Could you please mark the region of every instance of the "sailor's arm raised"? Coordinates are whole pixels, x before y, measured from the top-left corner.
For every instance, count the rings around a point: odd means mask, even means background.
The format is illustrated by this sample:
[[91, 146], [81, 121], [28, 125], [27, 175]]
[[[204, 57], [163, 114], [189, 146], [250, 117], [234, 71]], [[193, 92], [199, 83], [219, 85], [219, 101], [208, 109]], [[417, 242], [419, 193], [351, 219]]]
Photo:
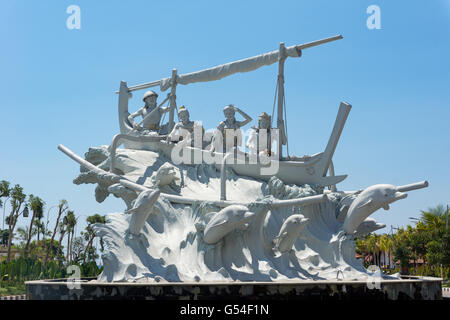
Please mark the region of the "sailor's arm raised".
[[243, 111], [238, 108], [239, 107], [234, 106], [234, 110], [242, 115], [245, 119], [244, 121], [239, 121], [239, 127], [243, 127], [244, 126], [252, 121], [252, 118], [247, 114]]

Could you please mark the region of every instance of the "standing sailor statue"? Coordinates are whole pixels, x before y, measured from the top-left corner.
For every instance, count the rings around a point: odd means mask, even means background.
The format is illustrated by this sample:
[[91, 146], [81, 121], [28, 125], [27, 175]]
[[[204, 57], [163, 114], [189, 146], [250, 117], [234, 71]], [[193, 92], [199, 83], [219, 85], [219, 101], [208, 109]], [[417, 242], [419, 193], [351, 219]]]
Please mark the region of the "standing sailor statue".
[[271, 120], [271, 116], [265, 112], [264, 112], [259, 115], [258, 120], [258, 127], [252, 127], [252, 131], [247, 141], [246, 145], [249, 150], [250, 154], [264, 155], [270, 157], [273, 155], [272, 143]]
[[[134, 130], [136, 130], [142, 134], [148, 134], [160, 131], [160, 122], [163, 115], [170, 110], [170, 107], [157, 107], [157, 100], [158, 94], [151, 90], [146, 92], [143, 97], [143, 101], [146, 102], [144, 106], [134, 113], [128, 116], [128, 120], [132, 125]], [[134, 118], [140, 116], [143, 118], [140, 124], [134, 123]]]
[[[251, 122], [252, 118], [244, 112], [237, 107], [231, 104], [224, 107], [223, 112], [226, 119], [223, 121], [221, 121], [217, 127], [217, 131], [215, 135], [213, 145], [215, 150], [220, 152], [221, 151], [225, 152], [230, 150], [234, 147], [241, 145], [242, 141], [242, 136], [240, 128]], [[235, 112], [239, 113], [246, 119], [243, 121], [237, 121], [235, 117]]]

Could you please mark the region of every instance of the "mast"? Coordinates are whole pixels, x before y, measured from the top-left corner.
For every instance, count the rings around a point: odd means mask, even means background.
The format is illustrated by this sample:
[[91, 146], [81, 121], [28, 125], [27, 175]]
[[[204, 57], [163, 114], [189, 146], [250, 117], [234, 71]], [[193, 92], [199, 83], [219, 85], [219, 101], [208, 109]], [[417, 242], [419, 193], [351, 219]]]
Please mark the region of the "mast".
[[285, 46], [282, 41], [279, 46], [278, 72], [278, 78], [277, 82], [278, 90], [278, 95], [277, 100], [278, 98], [277, 111], [277, 127], [279, 131], [278, 152], [278, 158], [281, 160], [283, 156], [282, 151], [283, 151], [283, 147], [286, 143], [285, 129], [283, 115], [284, 90], [284, 63], [286, 59]]
[[177, 73], [177, 69], [173, 69], [172, 71], [171, 84], [170, 104], [170, 110], [168, 128], [168, 133], [170, 133], [174, 126], [174, 113], [176, 106], [176, 99]]

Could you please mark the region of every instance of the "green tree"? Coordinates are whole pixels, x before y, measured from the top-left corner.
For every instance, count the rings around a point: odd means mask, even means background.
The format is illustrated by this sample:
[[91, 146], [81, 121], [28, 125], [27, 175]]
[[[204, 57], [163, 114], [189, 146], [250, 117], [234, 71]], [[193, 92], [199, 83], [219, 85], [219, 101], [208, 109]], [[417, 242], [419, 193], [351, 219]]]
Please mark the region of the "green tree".
[[58, 214], [55, 225], [49, 245], [47, 249], [47, 253], [45, 259], [44, 258], [44, 263], [47, 264], [49, 256], [51, 250], [53, 250], [54, 240], [55, 236], [57, 232], [61, 216], [68, 208], [67, 201], [63, 199], [64, 200], [61, 200], [58, 206]]
[[[27, 256], [28, 258], [29, 251], [29, 247], [32, 236], [33, 230], [36, 230], [34, 222], [36, 218], [41, 219], [43, 215], [44, 202], [41, 198], [33, 196], [34, 195], [30, 194], [28, 204], [32, 212], [32, 215], [29, 228], [29, 233], [25, 247], [24, 252], [25, 259]], [[37, 231], [38, 237], [39, 240], [39, 228]]]
[[[89, 256], [95, 256], [95, 254], [93, 255], [91, 250], [94, 238], [95, 238], [95, 232], [94, 234], [93, 224], [100, 223], [104, 224], [106, 222], [105, 220], [105, 216], [102, 216], [98, 214], [96, 214], [91, 216], [87, 217], [87, 221], [88, 225], [86, 227], [86, 232], [84, 233], [85, 239], [87, 243], [84, 254], [83, 263], [83, 265], [86, 261], [86, 258]], [[88, 253], [92, 254], [88, 255]]]
[[67, 234], [67, 246], [66, 261], [71, 264], [71, 260], [72, 254], [71, 255], [72, 248], [72, 243], [74, 235], [75, 228], [77, 221], [74, 211], [68, 211], [67, 215], [66, 216], [67, 222], [66, 226]]
[[10, 260], [10, 256], [14, 230], [16, 226], [18, 219], [23, 212], [21, 209], [22, 205], [25, 201], [26, 196], [23, 192], [23, 188], [16, 184], [11, 191], [11, 212], [9, 216], [7, 221], [9, 229], [8, 245], [7, 258], [7, 262], [11, 261]]
[[430, 227], [438, 228], [442, 226], [445, 222], [446, 214], [446, 210], [442, 204], [440, 204], [435, 207], [427, 208], [429, 209], [425, 211], [421, 211], [421, 215], [420, 220], [426, 225]]
[[83, 262], [84, 257], [85, 245], [84, 238], [80, 236], [73, 238], [71, 246], [71, 263], [75, 263], [80, 264]]
[[6, 181], [7, 180], [4, 180], [0, 181], [0, 198], [7, 197], [9, 197], [11, 189], [10, 188], [10, 182]]
[[368, 266], [366, 257], [369, 256], [370, 253], [368, 249], [368, 243], [367, 238], [371, 235], [366, 235], [362, 237], [356, 239], [356, 246], [355, 251], [362, 256], [362, 260], [365, 267], [369, 267]]
[[28, 225], [25, 228], [21, 227], [17, 228], [17, 233], [21, 242], [22, 245], [28, 242], [28, 238], [30, 234]]
[[8, 242], [9, 234], [9, 230], [7, 229], [2, 229], [4, 230], [0, 230], [0, 245], [2, 245], [6, 246]]
[[372, 257], [372, 264], [376, 264], [376, 260], [377, 242], [376, 244], [377, 240], [372, 234], [369, 234], [369, 235], [366, 239], [367, 244], [366, 244], [368, 252], [369, 252]]
[[59, 223], [59, 229], [60, 235], [59, 242], [62, 247], [62, 241], [65, 235], [67, 234], [68, 236], [68, 243], [67, 252], [69, 252], [69, 247], [70, 243], [69, 242], [70, 238], [69, 227], [69, 216], [71, 217], [75, 217], [74, 212], [70, 210], [68, 210], [66, 216], [62, 219], [64, 220]]
[[[9, 199], [11, 191], [10, 187], [10, 183], [7, 181], [4, 180], [0, 181], [0, 209], [3, 205], [2, 198], [6, 197], [6, 200]], [[5, 211], [5, 207], [3, 207], [3, 211], [2, 228], [4, 228], [5, 217], [4, 216]]]
[[388, 253], [388, 259], [390, 263], [391, 250], [393, 245], [392, 243], [392, 240], [390, 236], [386, 234], [382, 234], [379, 241], [379, 247], [381, 252], [385, 252]]
[[412, 253], [409, 247], [409, 241], [408, 236], [409, 238], [408, 232], [402, 228], [400, 228], [394, 236], [394, 246], [393, 255], [396, 260], [399, 260], [402, 270], [409, 267], [409, 261], [410, 261], [412, 257]]
[[42, 219], [42, 217], [40, 218], [37, 216], [34, 222], [35, 227], [37, 230], [37, 240], [39, 243], [40, 239], [41, 234], [42, 235], [42, 239], [45, 239], [46, 236], [50, 236], [51, 234], [51, 232], [45, 228], [45, 225], [41, 219]]

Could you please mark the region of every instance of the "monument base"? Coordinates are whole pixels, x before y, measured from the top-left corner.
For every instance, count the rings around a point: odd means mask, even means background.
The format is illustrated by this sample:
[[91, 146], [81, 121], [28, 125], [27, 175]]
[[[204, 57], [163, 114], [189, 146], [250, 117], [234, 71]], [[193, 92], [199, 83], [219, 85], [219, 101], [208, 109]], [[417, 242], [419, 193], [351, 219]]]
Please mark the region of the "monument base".
[[28, 300], [214, 300], [218, 299], [237, 300], [342, 300], [425, 300], [442, 299], [442, 279], [427, 277], [404, 277], [398, 280], [384, 280], [374, 283], [363, 281], [293, 281], [267, 282], [233, 282], [147, 283], [113, 283], [99, 282], [94, 279], [85, 278], [75, 284], [80, 285], [78, 289], [70, 289], [74, 282], [67, 282], [67, 279], [45, 280], [39, 280], [26, 282], [26, 295]]

